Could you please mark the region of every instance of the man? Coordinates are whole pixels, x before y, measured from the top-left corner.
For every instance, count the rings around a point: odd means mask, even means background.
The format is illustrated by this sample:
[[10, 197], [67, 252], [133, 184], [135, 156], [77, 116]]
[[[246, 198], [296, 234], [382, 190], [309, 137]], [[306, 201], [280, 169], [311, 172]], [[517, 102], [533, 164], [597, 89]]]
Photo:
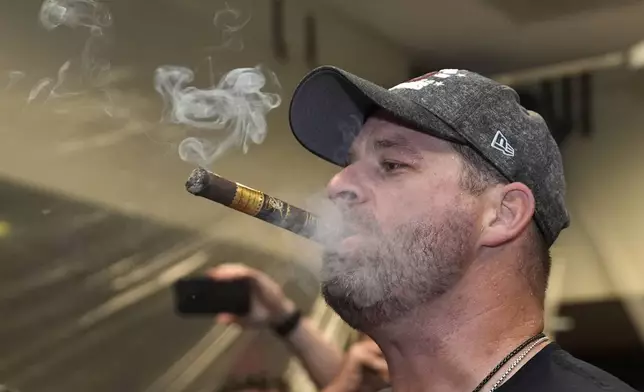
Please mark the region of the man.
[[326, 300], [347, 323], [371, 336], [385, 354], [394, 391], [443, 391], [448, 392], [491, 391], [634, 391], [610, 375], [569, 355], [541, 333], [544, 325], [543, 305], [550, 265], [549, 249], [570, 220], [564, 202], [565, 183], [560, 153], [542, 117], [521, 107], [514, 90], [469, 71], [448, 69], [424, 75], [388, 90], [335, 67], [320, 67], [306, 76], [294, 92], [290, 110], [290, 123], [296, 139], [312, 153], [344, 168], [328, 183], [328, 194], [342, 218], [322, 225], [333, 229], [319, 238], [325, 242], [322, 288]]

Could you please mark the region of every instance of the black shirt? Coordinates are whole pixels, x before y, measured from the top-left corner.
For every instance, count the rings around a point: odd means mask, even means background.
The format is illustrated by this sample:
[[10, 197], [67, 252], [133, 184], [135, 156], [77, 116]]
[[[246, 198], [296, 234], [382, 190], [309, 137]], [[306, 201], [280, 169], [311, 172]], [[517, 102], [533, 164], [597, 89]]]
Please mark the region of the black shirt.
[[636, 392], [636, 390], [610, 374], [594, 366], [576, 358], [564, 350], [557, 343], [550, 343], [521, 368], [495, 391], [502, 392], [596, 392], [602, 391], [621, 392]]
[[[550, 343], [521, 368], [494, 392], [598, 392], [602, 391], [619, 392], [638, 392], [617, 378], [598, 368], [574, 357], [555, 343]], [[380, 392], [391, 392], [390, 388]]]

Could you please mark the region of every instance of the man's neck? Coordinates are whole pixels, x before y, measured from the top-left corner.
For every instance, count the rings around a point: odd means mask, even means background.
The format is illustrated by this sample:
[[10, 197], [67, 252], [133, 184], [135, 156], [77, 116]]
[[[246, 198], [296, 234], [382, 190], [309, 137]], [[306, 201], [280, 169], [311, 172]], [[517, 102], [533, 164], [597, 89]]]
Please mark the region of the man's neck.
[[471, 270], [453, 290], [422, 308], [409, 314], [402, 320], [367, 332], [378, 343], [386, 357], [395, 392], [471, 392], [500, 361], [526, 340], [543, 330], [543, 313], [540, 298], [527, 295], [527, 288], [518, 282], [523, 280], [518, 276], [510, 276], [489, 271]]

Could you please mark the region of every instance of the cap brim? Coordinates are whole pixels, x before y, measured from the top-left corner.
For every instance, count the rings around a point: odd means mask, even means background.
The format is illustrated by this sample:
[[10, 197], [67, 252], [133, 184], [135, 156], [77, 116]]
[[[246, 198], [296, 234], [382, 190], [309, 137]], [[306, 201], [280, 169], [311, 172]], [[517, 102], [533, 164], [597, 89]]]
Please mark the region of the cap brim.
[[466, 142], [454, 129], [430, 111], [411, 100], [398, 94], [393, 90], [389, 90], [335, 67], [323, 66], [309, 73], [300, 83], [294, 92], [289, 111], [289, 122], [295, 137], [303, 146], [317, 156], [337, 165], [346, 166], [348, 152], [353, 141], [360, 131], [367, 117], [378, 108], [385, 110], [405, 124], [417, 130], [439, 138], [458, 143]]

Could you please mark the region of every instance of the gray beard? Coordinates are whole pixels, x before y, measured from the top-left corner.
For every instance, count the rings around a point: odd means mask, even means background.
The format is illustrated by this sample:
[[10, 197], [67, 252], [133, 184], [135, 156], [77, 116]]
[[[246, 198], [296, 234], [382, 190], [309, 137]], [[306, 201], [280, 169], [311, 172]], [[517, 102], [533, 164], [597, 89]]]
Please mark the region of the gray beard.
[[461, 279], [466, 267], [467, 253], [473, 227], [473, 223], [465, 211], [450, 211], [444, 215], [443, 221], [431, 223], [429, 218], [399, 226], [392, 235], [385, 235], [380, 231], [371, 229], [360, 250], [342, 254], [330, 249], [324, 252], [322, 272], [322, 293], [327, 303], [340, 315], [343, 320], [355, 329], [362, 330], [387, 324], [400, 318], [412, 310], [443, 295]]

